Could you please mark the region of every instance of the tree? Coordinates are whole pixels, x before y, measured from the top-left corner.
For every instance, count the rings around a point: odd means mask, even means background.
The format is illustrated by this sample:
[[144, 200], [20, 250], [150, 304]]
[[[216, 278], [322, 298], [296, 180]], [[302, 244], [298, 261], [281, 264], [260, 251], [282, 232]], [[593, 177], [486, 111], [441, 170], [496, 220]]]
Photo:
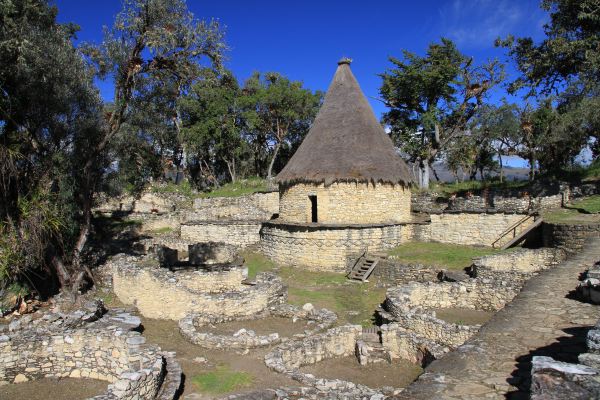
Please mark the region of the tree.
[[101, 104], [92, 81], [93, 73], [70, 41], [78, 28], [71, 24], [60, 25], [56, 21], [57, 9], [43, 0], [1, 0], [0, 5], [0, 88], [0, 236], [0, 284], [15, 283], [24, 284], [44, 295], [53, 290], [56, 280], [66, 289], [75, 283], [77, 274], [85, 268], [71, 265], [78, 231], [84, 221], [81, 211], [86, 200], [82, 192], [92, 189], [80, 169], [91, 157], [97, 162], [88, 166], [87, 176], [100, 174], [106, 163], [104, 159], [95, 156], [92, 149], [96, 147], [101, 139]]
[[225, 164], [231, 181], [235, 183], [238, 173], [238, 165], [245, 148], [241, 134], [241, 111], [239, 103], [241, 92], [237, 81], [230, 71], [225, 71], [219, 75], [211, 71], [206, 71], [204, 77], [193, 86], [189, 94], [180, 100], [183, 119], [182, 140], [188, 154], [188, 160], [197, 164], [198, 168], [211, 169], [210, 176], [219, 176], [221, 172], [219, 166]]
[[[528, 89], [525, 98], [540, 98], [539, 103], [551, 103], [553, 118], [552, 132], [544, 150], [542, 164], [551, 169], [566, 165], [585, 145], [591, 145], [593, 150], [598, 148], [600, 127], [597, 113], [591, 112], [598, 103], [600, 72], [600, 0], [543, 0], [542, 6], [550, 15], [550, 22], [544, 26], [546, 38], [539, 43], [535, 43], [531, 38], [515, 38], [511, 36], [503, 40], [497, 40], [497, 45], [507, 47], [522, 75], [511, 84], [509, 90], [514, 93], [524, 88]], [[556, 159], [549, 158], [554, 154]]]
[[381, 75], [383, 81], [380, 93], [386, 105], [390, 110], [384, 114], [383, 121], [391, 127], [391, 133], [403, 151], [410, 155], [412, 161], [418, 163], [420, 172], [419, 181], [421, 187], [429, 187], [429, 168], [439, 155], [454, 141], [466, 132], [468, 124], [482, 104], [489, 89], [499, 83], [503, 78], [503, 67], [495, 60], [478, 67], [473, 66], [473, 60], [461, 54], [452, 41], [443, 38], [439, 44], [434, 43], [429, 46], [427, 53], [424, 57], [405, 51], [402, 60], [391, 57], [390, 60], [395, 67]]
[[74, 251], [73, 260], [76, 270], [80, 264], [81, 255], [89, 235], [95, 184], [99, 177], [92, 172], [94, 167], [124, 123], [129, 119], [135, 109], [133, 105], [141, 92], [141, 85], [153, 85], [176, 82], [177, 91], [172, 96], [176, 98], [198, 76], [200, 69], [200, 63], [207, 59], [213, 67], [219, 68], [225, 47], [222, 33], [217, 22], [208, 23], [196, 20], [188, 10], [183, 0], [125, 0], [122, 11], [117, 15], [114, 26], [111, 30], [106, 30], [104, 42], [100, 46], [89, 45], [85, 46], [85, 52], [96, 67], [96, 72], [100, 78], [112, 77], [115, 85], [115, 93], [112, 108], [105, 117], [101, 139], [92, 149], [92, 156], [83, 164], [82, 169], [86, 181], [82, 195], [85, 200], [82, 211], [84, 219]]
[[267, 180], [272, 181], [274, 165], [282, 145], [292, 146], [291, 138], [297, 141], [302, 139], [307, 132], [318, 111], [322, 98], [322, 92], [313, 93], [309, 90], [302, 87], [302, 83], [298, 81], [291, 81], [278, 73], [269, 72], [264, 74], [256, 73], [245, 82], [241, 103], [244, 110], [244, 118], [247, 130], [254, 139], [256, 156], [264, 147], [270, 154], [270, 159], [267, 170]]

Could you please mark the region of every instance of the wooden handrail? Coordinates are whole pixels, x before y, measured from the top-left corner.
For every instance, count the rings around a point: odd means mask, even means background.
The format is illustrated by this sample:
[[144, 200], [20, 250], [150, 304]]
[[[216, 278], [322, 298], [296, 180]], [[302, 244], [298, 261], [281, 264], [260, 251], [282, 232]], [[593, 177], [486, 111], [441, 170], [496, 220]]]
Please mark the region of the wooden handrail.
[[492, 247], [495, 248], [497, 243], [510, 233], [513, 232], [513, 238], [516, 237], [516, 229], [521, 225], [533, 217], [534, 221], [534, 223], [537, 216], [536, 212], [531, 214], [529, 214], [512, 225], [500, 234], [500, 236], [492, 243]]

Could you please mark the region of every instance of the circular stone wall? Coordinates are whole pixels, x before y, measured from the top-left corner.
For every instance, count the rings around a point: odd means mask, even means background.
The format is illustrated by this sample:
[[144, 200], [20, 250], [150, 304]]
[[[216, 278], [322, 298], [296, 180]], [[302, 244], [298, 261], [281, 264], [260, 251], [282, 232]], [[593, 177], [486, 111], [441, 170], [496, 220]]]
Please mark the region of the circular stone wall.
[[348, 183], [340, 182], [326, 186], [322, 185], [300, 183], [292, 185], [280, 185], [280, 209], [279, 218], [283, 221], [299, 223], [310, 223], [312, 219], [312, 204], [309, 196], [316, 196], [316, 203], [318, 218], [318, 223], [349, 223], [358, 224], [391, 223], [405, 222], [410, 220], [411, 195], [409, 189], [401, 185], [362, 183]]
[[24, 322], [29, 318], [24, 317], [11, 323], [11, 331], [0, 336], [0, 384], [19, 383], [48, 377], [63, 378], [87, 378], [107, 381], [107, 390], [105, 394], [94, 397], [95, 400], [122, 399], [174, 399], [181, 384], [181, 370], [174, 357], [174, 353], [163, 352], [159, 347], [146, 344], [145, 338], [135, 331], [140, 325], [140, 319], [119, 310], [112, 310], [103, 315], [79, 311], [69, 314], [49, 313], [37, 320]]
[[383, 251], [397, 246], [411, 240], [414, 224], [366, 225], [335, 225], [291, 224], [273, 221], [264, 223], [261, 232], [261, 251], [276, 263], [291, 266], [300, 266], [316, 270], [342, 272], [346, 272], [347, 257], [355, 255], [367, 248], [371, 252]]

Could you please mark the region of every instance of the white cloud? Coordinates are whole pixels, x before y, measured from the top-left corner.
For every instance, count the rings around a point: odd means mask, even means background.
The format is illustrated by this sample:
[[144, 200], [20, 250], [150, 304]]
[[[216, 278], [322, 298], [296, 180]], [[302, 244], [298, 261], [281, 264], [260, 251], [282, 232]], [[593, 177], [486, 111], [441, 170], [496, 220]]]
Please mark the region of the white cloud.
[[495, 39], [499, 37], [503, 38], [509, 34], [514, 33], [529, 35], [533, 35], [541, 29], [539, 22], [543, 15], [538, 2], [513, 0], [454, 0], [439, 9], [442, 34], [453, 40], [461, 47], [475, 48], [492, 46]]

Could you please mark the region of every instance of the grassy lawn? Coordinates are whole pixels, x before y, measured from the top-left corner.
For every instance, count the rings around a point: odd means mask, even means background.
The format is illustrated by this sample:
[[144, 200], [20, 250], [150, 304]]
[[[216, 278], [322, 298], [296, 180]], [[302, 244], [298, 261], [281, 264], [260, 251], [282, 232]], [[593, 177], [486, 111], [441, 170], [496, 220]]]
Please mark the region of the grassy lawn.
[[264, 191], [268, 189], [266, 180], [256, 177], [238, 180], [234, 183], [228, 183], [212, 191], [206, 193], [202, 193], [197, 196], [203, 198], [220, 197], [236, 197], [254, 193], [260, 191]]
[[376, 308], [385, 298], [385, 288], [376, 288], [374, 282], [358, 283], [349, 281], [343, 274], [337, 273], [308, 271], [299, 268], [287, 267], [279, 267], [262, 255], [255, 252], [247, 251], [242, 254], [249, 269], [249, 277], [254, 277], [258, 272], [269, 271], [276, 271], [288, 286], [289, 303], [301, 306], [306, 303], [311, 303], [317, 307], [330, 309], [338, 314], [340, 324], [350, 323], [368, 326], [373, 324], [373, 315]]
[[499, 251], [494, 249], [481, 247], [436, 243], [411, 242], [399, 246], [389, 251], [389, 255], [394, 257], [394, 259], [405, 263], [420, 264], [439, 267], [445, 267], [451, 269], [461, 269], [471, 265], [472, 258], [493, 254]]
[[550, 211], [543, 214], [543, 217], [545, 221], [553, 223], [576, 224], [595, 223], [600, 223], [600, 195], [595, 195], [572, 202], [565, 208]]
[[249, 373], [233, 371], [226, 365], [219, 365], [212, 371], [206, 372], [193, 376], [191, 380], [198, 390], [205, 393], [218, 394], [222, 394], [227, 393], [247, 387], [252, 384], [253, 378]]

